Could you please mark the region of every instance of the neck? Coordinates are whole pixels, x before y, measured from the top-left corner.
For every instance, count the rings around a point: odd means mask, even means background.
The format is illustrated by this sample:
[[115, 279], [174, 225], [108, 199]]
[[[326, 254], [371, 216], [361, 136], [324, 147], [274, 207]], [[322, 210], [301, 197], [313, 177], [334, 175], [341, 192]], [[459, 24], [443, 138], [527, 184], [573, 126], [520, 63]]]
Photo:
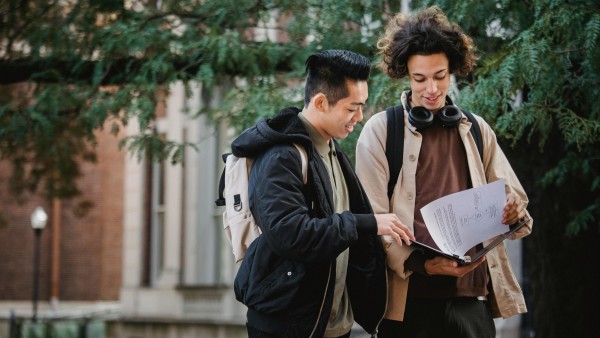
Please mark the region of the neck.
[[327, 142], [331, 141], [331, 137], [324, 133], [322, 128], [321, 127], [321, 120], [320, 118], [322, 113], [313, 109], [309, 107], [304, 107], [302, 111], [301, 112], [302, 116], [310, 123], [323, 139]]

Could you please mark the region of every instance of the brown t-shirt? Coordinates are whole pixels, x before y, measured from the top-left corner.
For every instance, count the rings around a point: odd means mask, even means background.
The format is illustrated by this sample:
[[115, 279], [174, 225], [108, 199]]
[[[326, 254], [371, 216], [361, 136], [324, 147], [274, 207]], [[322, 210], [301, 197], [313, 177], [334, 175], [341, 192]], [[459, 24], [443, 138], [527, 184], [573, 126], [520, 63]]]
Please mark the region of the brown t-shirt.
[[[416, 240], [437, 248], [424, 223], [420, 209], [431, 201], [449, 194], [465, 190], [471, 187], [469, 171], [465, 150], [457, 128], [444, 128], [438, 123], [434, 123], [431, 127], [421, 132], [422, 136], [422, 143], [416, 173], [416, 193], [414, 219], [414, 232]], [[408, 291], [408, 297], [431, 298], [462, 297], [471, 297], [487, 295], [487, 286], [489, 278], [487, 270], [487, 262], [483, 263], [474, 270], [461, 278], [449, 276], [427, 276], [423, 274], [424, 257], [420, 251], [415, 250], [405, 264], [405, 268], [418, 272], [411, 274]], [[466, 254], [470, 254], [476, 250], [472, 249]]]

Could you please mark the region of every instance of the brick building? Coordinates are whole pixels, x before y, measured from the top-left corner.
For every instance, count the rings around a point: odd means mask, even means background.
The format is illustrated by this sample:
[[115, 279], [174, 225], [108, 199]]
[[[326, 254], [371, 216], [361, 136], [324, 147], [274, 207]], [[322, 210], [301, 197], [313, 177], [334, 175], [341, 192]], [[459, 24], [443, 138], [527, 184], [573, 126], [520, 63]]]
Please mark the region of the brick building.
[[[164, 106], [157, 107], [156, 133], [174, 141], [195, 143], [197, 150], [188, 147], [182, 164], [152, 163], [119, 150], [118, 142], [122, 137], [139, 133], [131, 122], [118, 137], [98, 132], [97, 164], [83, 163], [79, 186], [82, 192], [80, 197], [55, 203], [38, 196], [27, 196], [21, 205], [8, 194], [6, 182], [10, 173], [10, 163], [0, 162], [0, 211], [6, 222], [0, 229], [0, 336], [5, 337], [2, 321], [8, 319], [8, 306], [20, 305], [15, 310], [17, 317], [28, 318], [31, 314], [34, 237], [30, 222], [31, 211], [41, 205], [49, 215], [48, 224], [42, 233], [39, 293], [39, 318], [54, 318], [64, 313], [66, 308], [108, 302], [118, 304], [118, 309], [107, 323], [107, 337], [179, 337], [187, 335], [202, 337], [245, 337], [245, 309], [233, 296], [232, 283], [235, 270], [232, 254], [222, 229], [221, 212], [215, 205], [217, 183], [223, 166], [219, 155], [227, 151], [231, 133], [227, 128], [213, 125], [203, 116], [196, 118], [187, 114], [208, 107], [214, 108], [221, 102], [225, 88], [214, 86], [205, 90], [197, 85], [188, 96], [181, 83], [171, 84]], [[83, 200], [93, 201], [93, 207], [82, 217], [77, 217], [78, 203]], [[78, 313], [85, 315], [97, 311], [92, 308]]]
[[[25, 196], [21, 202], [9, 194], [7, 187], [11, 169], [10, 163], [0, 161], [0, 212], [4, 223], [0, 227], [0, 300], [30, 300], [32, 296], [34, 233], [31, 226], [30, 216], [35, 207], [42, 206], [48, 214], [49, 218], [46, 228], [41, 233], [41, 249], [39, 294], [40, 300], [48, 300], [54, 297], [60, 300], [118, 300], [122, 275], [122, 256], [123, 182], [125, 154], [118, 150], [116, 137], [107, 133], [98, 133], [97, 164], [83, 163], [82, 168], [82, 177], [79, 182], [83, 198], [90, 200], [94, 204], [83, 217], [77, 215], [79, 198], [57, 202], [49, 201], [38, 195]], [[53, 248], [53, 239], [58, 240], [59, 245]], [[58, 278], [53, 278], [53, 269]]]

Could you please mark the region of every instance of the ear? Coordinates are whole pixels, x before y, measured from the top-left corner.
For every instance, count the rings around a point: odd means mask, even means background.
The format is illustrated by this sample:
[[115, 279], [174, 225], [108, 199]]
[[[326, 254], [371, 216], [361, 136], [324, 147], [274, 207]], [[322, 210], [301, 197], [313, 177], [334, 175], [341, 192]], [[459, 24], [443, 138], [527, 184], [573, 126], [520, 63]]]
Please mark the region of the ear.
[[320, 111], [328, 111], [328, 101], [326, 96], [322, 93], [317, 93], [313, 98], [313, 104], [316, 109]]

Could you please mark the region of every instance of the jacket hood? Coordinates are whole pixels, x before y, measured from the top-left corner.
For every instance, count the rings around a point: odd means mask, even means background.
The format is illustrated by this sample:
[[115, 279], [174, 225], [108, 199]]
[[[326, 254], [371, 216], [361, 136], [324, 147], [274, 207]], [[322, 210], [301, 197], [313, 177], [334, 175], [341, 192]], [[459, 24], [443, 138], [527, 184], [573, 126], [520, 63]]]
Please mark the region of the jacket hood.
[[254, 126], [247, 129], [238, 136], [232, 143], [231, 148], [234, 155], [240, 157], [255, 157], [272, 147], [279, 144], [290, 143], [299, 143], [305, 146], [311, 144], [310, 138], [298, 114], [301, 110], [294, 107], [290, 107], [282, 110], [274, 117], [270, 119], [262, 119]]

